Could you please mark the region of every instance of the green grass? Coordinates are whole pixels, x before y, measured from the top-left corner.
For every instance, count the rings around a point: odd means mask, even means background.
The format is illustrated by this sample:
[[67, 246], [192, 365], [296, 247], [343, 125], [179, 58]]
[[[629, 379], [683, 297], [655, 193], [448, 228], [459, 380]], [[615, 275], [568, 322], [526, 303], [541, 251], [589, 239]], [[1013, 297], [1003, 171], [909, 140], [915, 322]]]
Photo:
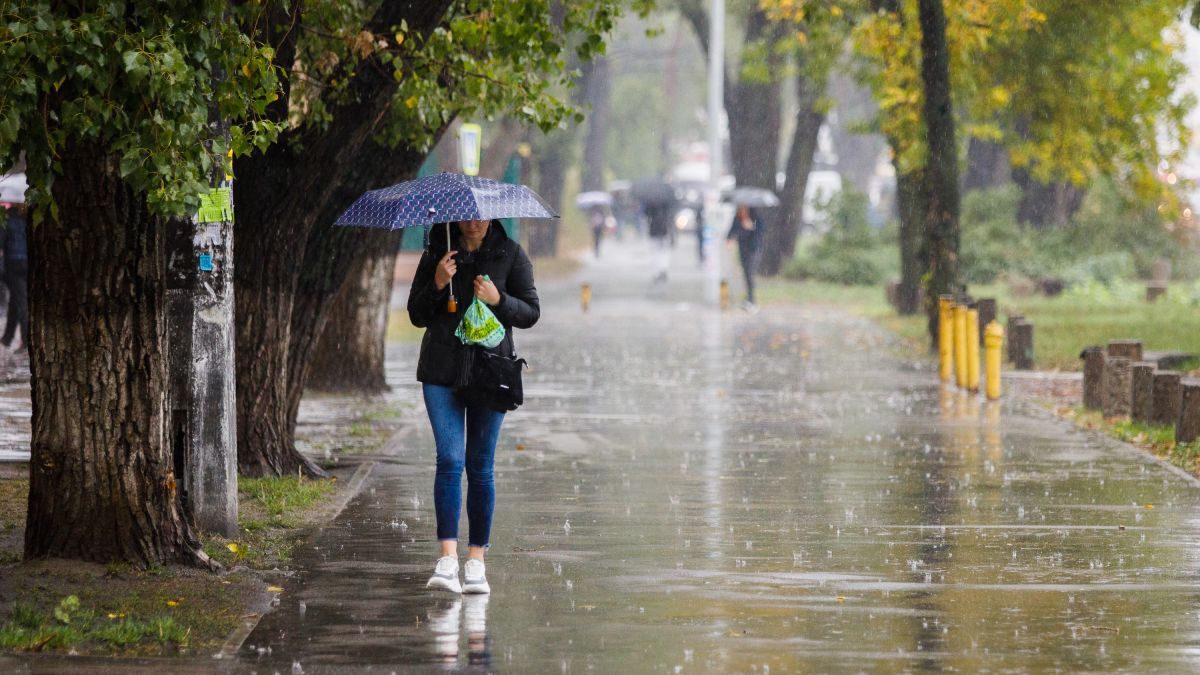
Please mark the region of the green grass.
[[[1010, 313], [1021, 314], [1034, 324], [1035, 366], [1042, 370], [1081, 370], [1079, 354], [1085, 347], [1119, 339], [1141, 339], [1146, 350], [1179, 351], [1200, 354], [1200, 311], [1183, 301], [1148, 304], [1126, 294], [1106, 294], [1069, 293], [1053, 298], [1038, 296], [1016, 297], [1001, 285], [975, 286], [970, 291], [975, 298], [996, 298], [1000, 321], [1003, 325]], [[883, 288], [876, 286], [848, 286], [819, 282], [797, 282], [770, 278], [764, 281], [761, 294], [765, 302], [793, 302], [840, 307], [879, 322], [902, 337], [923, 345], [925, 326], [924, 317], [900, 317], [887, 305]]]
[[102, 612], [93, 607], [81, 607], [78, 597], [72, 595], [62, 599], [55, 608], [39, 608], [24, 602], [15, 602], [6, 621], [0, 625], [0, 648], [16, 651], [53, 651], [71, 649], [106, 652], [125, 651], [141, 645], [176, 648], [188, 646], [191, 631], [171, 616], [162, 614], [144, 619], [130, 618], [123, 612]]
[[296, 545], [303, 535], [302, 528], [309, 509], [319, 504], [335, 491], [336, 483], [331, 480], [316, 480], [293, 477], [256, 479], [239, 478], [239, 537], [235, 542], [215, 535], [205, 535], [203, 549], [207, 555], [227, 567], [242, 565], [255, 569], [268, 569], [290, 560]]
[[239, 478], [239, 492], [261, 505], [264, 511], [273, 519], [283, 521], [285, 515], [306, 509], [315, 504], [335, 489], [334, 482], [326, 480], [315, 480], [298, 477], [284, 477], [280, 478]]

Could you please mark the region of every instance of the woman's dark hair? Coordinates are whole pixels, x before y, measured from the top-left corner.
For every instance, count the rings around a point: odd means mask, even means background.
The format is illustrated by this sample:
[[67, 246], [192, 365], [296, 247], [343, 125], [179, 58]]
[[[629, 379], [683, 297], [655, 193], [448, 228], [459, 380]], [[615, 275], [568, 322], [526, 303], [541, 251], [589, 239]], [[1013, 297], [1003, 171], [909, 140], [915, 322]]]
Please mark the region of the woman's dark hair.
[[[452, 222], [450, 225], [450, 242], [447, 242], [446, 235], [447, 230], [446, 225], [441, 223], [432, 225], [429, 233], [428, 246], [431, 253], [435, 253], [440, 257], [456, 242], [461, 238], [460, 222]], [[489, 223], [490, 227], [499, 228], [503, 228], [499, 219], [492, 219]]]

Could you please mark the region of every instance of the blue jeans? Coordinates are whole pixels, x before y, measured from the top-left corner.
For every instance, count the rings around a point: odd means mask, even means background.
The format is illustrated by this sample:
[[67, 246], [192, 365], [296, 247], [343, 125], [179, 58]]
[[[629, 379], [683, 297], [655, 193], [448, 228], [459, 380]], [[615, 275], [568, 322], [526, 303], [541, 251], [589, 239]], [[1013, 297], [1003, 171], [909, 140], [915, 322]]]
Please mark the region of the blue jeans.
[[462, 475], [465, 467], [468, 483], [466, 506], [469, 524], [469, 546], [488, 547], [495, 500], [493, 469], [495, 448], [505, 414], [483, 406], [465, 406], [449, 387], [423, 383], [423, 396], [435, 439], [437, 458], [434, 494], [438, 540], [458, 540], [458, 525], [462, 504]]

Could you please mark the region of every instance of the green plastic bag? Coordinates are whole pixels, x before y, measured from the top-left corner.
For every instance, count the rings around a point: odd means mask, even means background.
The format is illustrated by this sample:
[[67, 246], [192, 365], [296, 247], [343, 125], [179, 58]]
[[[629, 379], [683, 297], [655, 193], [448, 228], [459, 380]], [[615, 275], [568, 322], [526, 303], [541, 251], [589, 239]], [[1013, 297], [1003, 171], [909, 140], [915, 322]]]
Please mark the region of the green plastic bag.
[[476, 297], [466, 311], [455, 332], [456, 336], [465, 344], [469, 345], [476, 344], [490, 349], [500, 344], [505, 335], [505, 329], [486, 304]]

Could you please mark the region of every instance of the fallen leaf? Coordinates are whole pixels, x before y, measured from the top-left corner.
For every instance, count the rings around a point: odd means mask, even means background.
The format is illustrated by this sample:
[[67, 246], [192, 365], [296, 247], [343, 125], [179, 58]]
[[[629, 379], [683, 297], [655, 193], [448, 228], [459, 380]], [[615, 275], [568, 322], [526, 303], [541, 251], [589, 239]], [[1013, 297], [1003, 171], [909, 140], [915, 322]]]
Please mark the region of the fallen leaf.
[[273, 585], [271, 585], [266, 589], [270, 592], [275, 593], [279, 593], [285, 590], [281, 587]]

